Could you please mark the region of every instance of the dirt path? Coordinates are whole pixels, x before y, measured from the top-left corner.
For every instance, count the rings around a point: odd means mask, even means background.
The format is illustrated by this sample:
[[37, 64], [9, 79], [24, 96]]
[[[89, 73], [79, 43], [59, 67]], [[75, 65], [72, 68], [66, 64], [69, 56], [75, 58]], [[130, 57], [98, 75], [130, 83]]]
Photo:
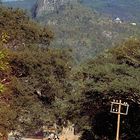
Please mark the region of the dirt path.
[[70, 126], [66, 128], [63, 128], [62, 134], [59, 138], [61, 139], [59, 140], [78, 140], [80, 136], [81, 135], [74, 135], [74, 130], [73, 126]]

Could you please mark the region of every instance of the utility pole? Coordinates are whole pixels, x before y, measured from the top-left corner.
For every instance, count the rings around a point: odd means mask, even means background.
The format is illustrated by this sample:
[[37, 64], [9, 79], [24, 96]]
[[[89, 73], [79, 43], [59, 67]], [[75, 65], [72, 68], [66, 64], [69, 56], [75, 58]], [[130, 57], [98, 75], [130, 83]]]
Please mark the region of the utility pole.
[[[122, 103], [122, 102], [120, 99], [119, 101], [117, 100], [115, 101], [114, 99], [112, 103], [111, 101], [111, 107], [110, 112], [113, 113], [118, 114], [117, 126], [116, 139], [117, 140], [119, 140], [120, 124], [120, 115], [127, 115], [128, 114], [128, 110], [129, 106], [127, 102]], [[123, 110], [125, 112], [120, 111], [122, 110], [122, 106], [125, 110]]]

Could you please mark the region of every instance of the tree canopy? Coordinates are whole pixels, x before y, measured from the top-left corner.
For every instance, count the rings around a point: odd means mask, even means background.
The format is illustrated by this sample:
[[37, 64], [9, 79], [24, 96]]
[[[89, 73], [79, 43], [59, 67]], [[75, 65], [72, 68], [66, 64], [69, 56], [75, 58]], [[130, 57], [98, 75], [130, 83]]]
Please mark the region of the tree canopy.
[[7, 8], [0, 6], [0, 29], [1, 31], [0, 36], [4, 35], [3, 34], [3, 33], [8, 35], [7, 42], [10, 42], [11, 47], [13, 43], [13, 45], [18, 45], [21, 43], [36, 43], [45, 44], [49, 44], [51, 39], [53, 38], [53, 34], [52, 31], [45, 27], [42, 27], [38, 24], [29, 18], [23, 10], [19, 9], [17, 9]]
[[[120, 139], [139, 139], [139, 134], [140, 130], [139, 126], [140, 114], [138, 113], [140, 110], [140, 85], [139, 87], [140, 79], [140, 60], [139, 58], [140, 54], [139, 49], [140, 51], [140, 41], [133, 38], [119, 45], [119, 47], [116, 47], [105, 52], [105, 53], [94, 60], [89, 61], [82, 69], [82, 76], [85, 84], [85, 88], [83, 91], [83, 95], [85, 98], [82, 105], [83, 107], [81, 111], [82, 116], [88, 116], [91, 128], [89, 129], [87, 134], [91, 135], [95, 139], [114, 139], [116, 131], [116, 121], [117, 116], [109, 112], [110, 108], [110, 104], [113, 99], [119, 100], [120, 98], [123, 102], [127, 101], [130, 106], [128, 116], [122, 117], [121, 124], [121, 134]], [[134, 115], [135, 117], [137, 119], [134, 119]]]

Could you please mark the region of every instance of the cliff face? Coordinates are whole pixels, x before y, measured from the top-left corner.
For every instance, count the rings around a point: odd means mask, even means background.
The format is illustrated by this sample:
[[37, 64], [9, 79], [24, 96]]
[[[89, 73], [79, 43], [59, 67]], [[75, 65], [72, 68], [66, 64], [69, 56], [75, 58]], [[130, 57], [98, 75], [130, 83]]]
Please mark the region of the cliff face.
[[77, 2], [77, 0], [37, 0], [37, 1], [33, 9], [33, 15], [36, 16], [41, 15], [43, 11], [45, 11], [49, 13], [53, 12], [54, 11], [59, 10], [59, 8], [66, 4], [73, 2]]

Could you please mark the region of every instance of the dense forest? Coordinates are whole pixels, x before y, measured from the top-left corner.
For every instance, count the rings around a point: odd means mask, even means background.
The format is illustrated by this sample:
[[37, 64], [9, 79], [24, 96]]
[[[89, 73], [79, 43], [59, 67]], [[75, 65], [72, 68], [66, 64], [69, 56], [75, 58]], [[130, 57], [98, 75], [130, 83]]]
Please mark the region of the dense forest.
[[[80, 140], [114, 140], [115, 138], [117, 116], [110, 113], [110, 104], [113, 99], [119, 100], [120, 99], [130, 105], [129, 112], [127, 116], [122, 117], [121, 123], [120, 140], [140, 140], [140, 47], [139, 30], [136, 26], [137, 37], [132, 36], [128, 39], [125, 39], [121, 42], [116, 40], [116, 44], [112, 47], [104, 46], [102, 53], [97, 54], [89, 58], [82, 62], [77, 64], [77, 58], [74, 57], [74, 49], [70, 49], [69, 44], [65, 44], [65, 47], [61, 47], [61, 44], [55, 43], [56, 34], [51, 26], [42, 26], [29, 18], [23, 10], [17, 9], [7, 8], [0, 6], [0, 82], [0, 132], [2, 136], [6, 136], [10, 131], [16, 131], [25, 136], [35, 131], [42, 129], [42, 126], [52, 123], [56, 123], [60, 126], [63, 126], [65, 122], [69, 121], [75, 125], [76, 133], [81, 133]], [[78, 18], [76, 14], [77, 22], [71, 22], [74, 26], [73, 32], [63, 24], [65, 23], [68, 25], [69, 21], [73, 21], [72, 17], [65, 22], [62, 19], [58, 20], [58, 25], [55, 25], [58, 31], [64, 28], [62, 39], [64, 36], [64, 41], [70, 37], [65, 32], [66, 28], [68, 31], [75, 42], [77, 38], [75, 34], [80, 28], [78, 24], [81, 24], [81, 28], [85, 26], [87, 20], [93, 24], [92, 20], [96, 18], [95, 25], [98, 23], [100, 26], [96, 29], [100, 30], [107, 28], [107, 24], [113, 24], [107, 22], [101, 23], [106, 20], [101, 20], [96, 17], [89, 19], [90, 12]], [[83, 42], [88, 44], [97, 37], [97, 50], [98, 48], [98, 42], [105, 39], [100, 36], [92, 36], [82, 28], [80, 33], [84, 31]], [[124, 30], [126, 35], [132, 31], [131, 27], [114, 24], [121, 30], [122, 34]], [[81, 13], [80, 8], [73, 7], [67, 7], [67, 12], [60, 11], [61, 15], [69, 13], [71, 9], [77, 10]], [[84, 19], [84, 25], [79, 22]], [[117, 29], [111, 26], [112, 31], [113, 30]], [[102, 42], [103, 46], [108, 43]], [[82, 35], [78, 37], [80, 41]], [[84, 46], [78, 45], [81, 46], [84, 50]], [[91, 29], [89, 25], [89, 30]]]
[[[123, 22], [120, 24], [113, 20], [107, 16], [102, 15], [96, 11], [82, 5], [83, 4], [77, 3], [72, 3], [68, 4], [64, 4], [59, 10], [50, 11], [44, 10], [41, 12], [37, 12], [40, 10], [36, 10], [37, 15], [35, 18], [35, 20], [42, 24], [52, 28], [55, 32], [54, 40], [51, 44], [52, 48], [53, 47], [69, 48], [73, 50], [73, 55], [78, 62], [78, 63], [86, 60], [86, 59], [95, 57], [97, 53], [98, 54], [100, 53], [105, 49], [111, 47], [119, 41], [123, 39], [128, 38], [131, 36], [139, 36], [140, 32], [139, 31], [139, 24], [136, 25], [138, 26], [133, 26], [129, 23], [125, 22]], [[44, 9], [40, 6], [38, 6], [38, 9]]]

